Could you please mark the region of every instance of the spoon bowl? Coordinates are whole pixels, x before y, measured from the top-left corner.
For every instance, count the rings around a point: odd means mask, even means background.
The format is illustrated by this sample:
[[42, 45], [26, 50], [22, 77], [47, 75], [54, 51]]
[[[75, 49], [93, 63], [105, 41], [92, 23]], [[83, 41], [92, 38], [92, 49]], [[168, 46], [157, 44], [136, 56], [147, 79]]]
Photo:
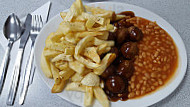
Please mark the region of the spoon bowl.
[[7, 39], [9, 41], [5, 52], [5, 55], [4, 55], [2, 63], [0, 67], [0, 94], [2, 91], [2, 89], [4, 81], [4, 77], [6, 73], [8, 62], [10, 54], [10, 51], [14, 42], [19, 39], [21, 35], [24, 30], [20, 21], [18, 17], [13, 13], [7, 18], [7, 19], [4, 25], [3, 31], [4, 35]]
[[20, 36], [22, 32], [23, 29], [20, 21], [18, 17], [13, 13], [10, 15], [9, 16], [6, 21], [4, 25], [3, 32], [5, 37], [9, 40], [14, 42], [15, 41], [19, 38], [20, 38]]

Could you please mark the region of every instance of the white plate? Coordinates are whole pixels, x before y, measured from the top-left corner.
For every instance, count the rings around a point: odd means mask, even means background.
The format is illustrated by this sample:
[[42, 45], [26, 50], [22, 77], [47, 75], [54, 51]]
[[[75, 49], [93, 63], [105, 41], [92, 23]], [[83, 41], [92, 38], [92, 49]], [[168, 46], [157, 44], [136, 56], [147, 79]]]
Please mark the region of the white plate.
[[[173, 92], [178, 86], [181, 82], [186, 72], [187, 64], [187, 56], [185, 47], [183, 42], [180, 36], [174, 28], [167, 22], [162, 18], [155, 14], [143, 8], [136, 6], [128, 4], [113, 2], [98, 2], [96, 3], [92, 3], [87, 5], [98, 7], [96, 6], [98, 6], [105, 9], [112, 10], [117, 11], [115, 12], [128, 11], [133, 11], [137, 17], [138, 16], [139, 16], [147, 19], [152, 21], [156, 21], [160, 27], [161, 27], [169, 33], [175, 42], [178, 49], [179, 57], [179, 65], [175, 74], [175, 75], [171, 81], [162, 88], [153, 93], [148, 95], [141, 98], [130, 100], [124, 101], [112, 102], [111, 105], [113, 107], [123, 107], [125, 106], [130, 107], [149, 106], [163, 99]], [[35, 62], [38, 72], [40, 76], [48, 86], [51, 89], [54, 83], [53, 79], [48, 79], [43, 73], [40, 66], [40, 59], [42, 51], [45, 46], [45, 40], [50, 33], [56, 31], [57, 28], [59, 24], [62, 20], [59, 14], [54, 17], [44, 26], [39, 35], [37, 38], [35, 46], [35, 52], [34, 54], [35, 58]], [[62, 93], [58, 93], [57, 95], [70, 102], [80, 106], [83, 106], [83, 93], [79, 92], [69, 91], [63, 91]], [[100, 106], [100, 105], [96, 100], [94, 106]]]

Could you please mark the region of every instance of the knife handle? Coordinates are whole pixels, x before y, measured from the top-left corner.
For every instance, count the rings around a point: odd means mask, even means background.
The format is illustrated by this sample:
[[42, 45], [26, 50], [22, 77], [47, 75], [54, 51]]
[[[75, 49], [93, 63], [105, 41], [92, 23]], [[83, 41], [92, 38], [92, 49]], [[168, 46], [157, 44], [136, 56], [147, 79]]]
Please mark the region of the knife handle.
[[32, 69], [33, 64], [33, 60], [34, 46], [34, 42], [32, 42], [30, 53], [29, 58], [27, 63], [26, 68], [24, 72], [23, 81], [23, 85], [22, 86], [20, 95], [19, 99], [19, 103], [21, 106], [24, 102], [26, 94], [28, 89], [30, 77]]
[[4, 77], [6, 73], [7, 69], [8, 66], [7, 66], [10, 54], [10, 52], [13, 42], [9, 41], [9, 43], [6, 49], [5, 54], [3, 58], [3, 59], [0, 69], [0, 93], [1, 93], [3, 86], [4, 81]]
[[13, 105], [17, 90], [19, 78], [20, 72], [20, 68], [22, 59], [23, 49], [21, 49], [19, 48], [17, 55], [15, 64], [14, 69], [13, 78], [12, 76], [12, 81], [8, 96], [7, 103], [6, 101], [7, 105], [11, 106], [12, 105]]

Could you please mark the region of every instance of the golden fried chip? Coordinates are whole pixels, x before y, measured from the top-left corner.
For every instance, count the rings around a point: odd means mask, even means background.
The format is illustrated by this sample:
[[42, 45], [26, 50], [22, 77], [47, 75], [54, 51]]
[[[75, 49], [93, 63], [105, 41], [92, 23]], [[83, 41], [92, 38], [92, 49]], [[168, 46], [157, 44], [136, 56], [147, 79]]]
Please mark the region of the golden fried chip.
[[103, 54], [105, 50], [107, 47], [107, 43], [103, 43], [105, 44], [102, 44], [97, 47], [97, 51], [99, 55]]
[[80, 82], [83, 78], [83, 76], [78, 73], [76, 73], [71, 77], [71, 81], [76, 82]]
[[93, 87], [94, 95], [96, 98], [100, 103], [103, 107], [109, 107], [109, 101], [107, 97], [107, 96], [102, 89], [102, 87], [101, 89], [98, 85], [97, 87]]
[[69, 44], [68, 45], [64, 45], [60, 43], [53, 43], [51, 44], [47, 44], [46, 47], [48, 49], [54, 50], [58, 51], [65, 52], [65, 48], [74, 48], [74, 46]]
[[57, 61], [56, 63], [55, 61], [55, 66], [60, 70], [64, 70], [68, 68], [68, 62], [64, 61]]
[[56, 32], [52, 34], [54, 35], [52, 36], [50, 36], [50, 40], [55, 43], [56, 42], [62, 42], [60, 41], [61, 37], [65, 36], [64, 35]]
[[85, 23], [83, 22], [63, 22], [62, 27], [62, 31], [64, 35], [65, 33], [65, 35], [69, 33], [69, 32], [76, 31], [74, 32], [79, 31], [85, 31], [86, 27], [85, 29]]
[[44, 56], [44, 52], [43, 50], [41, 57], [41, 66], [42, 70], [46, 77], [51, 78], [53, 78], [52, 71], [51, 73], [50, 63], [46, 57]]
[[102, 36], [106, 33], [102, 32], [98, 32], [94, 31], [96, 32], [90, 32], [86, 31], [84, 32], [77, 32], [76, 35], [77, 38], [83, 38], [87, 36]]
[[51, 62], [50, 64], [51, 70], [55, 83], [56, 84], [60, 84], [61, 80], [59, 75], [59, 71]]
[[45, 41], [46, 46], [47, 45], [52, 44], [51, 37], [55, 36], [54, 35], [53, 31], [52, 33], [49, 34]]
[[89, 86], [86, 86], [86, 90], [84, 98], [84, 104], [86, 107], [91, 105], [92, 104], [93, 96], [93, 87]]
[[94, 39], [95, 38], [91, 36], [87, 36], [85, 37], [78, 42], [75, 48], [75, 55], [79, 55], [89, 42], [93, 41]]
[[52, 62], [61, 61], [73, 61], [73, 59], [72, 55], [58, 54], [60, 55], [58, 55], [51, 60]]
[[87, 11], [92, 13], [94, 15], [100, 17], [112, 19], [113, 15], [114, 14], [115, 14], [113, 11], [101, 9], [102, 8], [95, 7], [85, 6], [85, 7]]
[[95, 22], [101, 25], [105, 24], [104, 23], [104, 18], [99, 17], [86, 13], [83, 12], [82, 15], [85, 19], [90, 20], [95, 23], [94, 24], [92, 26], [96, 23]]
[[65, 12], [60, 12], [60, 15], [64, 21], [65, 16], [66, 18], [67, 13]]
[[111, 47], [106, 47], [104, 48], [106, 49], [102, 50], [104, 47], [102, 47], [100, 51], [99, 49], [99, 55], [109, 52], [111, 49]]
[[54, 50], [48, 49], [44, 49], [43, 54], [47, 59], [48, 57], [48, 59], [56, 56], [62, 53], [62, 52]]
[[116, 17], [114, 21], [117, 21], [122, 19], [126, 17], [125, 15], [116, 15]]
[[99, 62], [101, 61], [99, 56], [97, 52], [97, 49], [94, 47], [89, 47], [85, 48], [83, 55], [95, 62], [97, 63], [101, 63]]
[[113, 25], [109, 24], [107, 25], [106, 25], [94, 28], [87, 28], [88, 31], [113, 31], [115, 29]]
[[109, 36], [109, 32], [104, 32], [103, 35], [100, 35], [96, 36], [97, 38], [103, 40], [107, 40]]
[[100, 66], [94, 69], [94, 73], [98, 75], [101, 75], [110, 64], [115, 60], [116, 56], [114, 53], [108, 53], [103, 59], [100, 64]]
[[75, 72], [71, 69], [68, 67], [68, 68], [63, 70], [59, 72], [60, 78], [64, 80], [68, 80]]
[[64, 61], [61, 61], [60, 59], [60, 61], [56, 61], [54, 64], [56, 68], [59, 68], [59, 66], [64, 64], [68, 62]]
[[77, 43], [77, 39], [73, 33], [69, 33], [65, 36], [65, 40], [71, 43], [76, 44]]
[[100, 80], [99, 76], [95, 74], [92, 72], [89, 73], [83, 78], [81, 82], [83, 85], [90, 86], [99, 86], [100, 82]]
[[102, 79], [100, 82], [100, 86], [103, 90], [104, 88], [104, 81]]
[[100, 65], [95, 63], [90, 60], [86, 59], [83, 57], [79, 55], [74, 55], [74, 58], [78, 61], [84, 64], [87, 68], [92, 69], [99, 67]]
[[65, 88], [65, 90], [70, 91], [76, 91], [85, 92], [86, 90], [86, 86], [83, 85], [79, 82], [72, 82], [68, 84], [67, 85]]
[[78, 8], [76, 8], [78, 11], [78, 15], [82, 14], [84, 12], [84, 8], [83, 4], [81, 0], [76, 0], [76, 7]]
[[62, 92], [66, 84], [66, 81], [62, 79], [60, 83], [58, 84], [54, 84], [54, 85], [51, 90], [52, 93], [58, 93]]
[[82, 74], [85, 69], [85, 68], [84, 64], [80, 63], [80, 62], [76, 60], [74, 61], [70, 61], [69, 63], [69, 67], [73, 70], [80, 74]]
[[65, 50], [64, 54], [67, 55], [74, 55], [74, 48], [70, 47], [71, 48], [65, 48]]
[[88, 19], [85, 26], [88, 28], [92, 28], [95, 23], [95, 21], [91, 19]]
[[101, 40], [97, 38], [95, 38], [94, 41], [94, 45], [98, 46], [99, 45], [105, 44], [106, 42], [107, 46], [111, 47], [114, 46], [114, 41], [109, 41]]

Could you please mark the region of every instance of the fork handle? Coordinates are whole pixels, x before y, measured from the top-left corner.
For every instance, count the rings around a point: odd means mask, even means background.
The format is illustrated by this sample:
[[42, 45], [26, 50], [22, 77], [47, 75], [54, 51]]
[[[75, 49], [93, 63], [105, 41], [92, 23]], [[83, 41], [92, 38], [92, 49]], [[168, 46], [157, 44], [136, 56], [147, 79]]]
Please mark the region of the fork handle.
[[13, 105], [17, 90], [19, 78], [20, 72], [21, 60], [22, 62], [23, 49], [19, 48], [16, 59], [16, 62], [14, 63], [16, 63], [14, 67], [14, 72], [11, 85], [8, 96], [7, 103], [6, 101], [7, 105], [12, 106]]
[[5, 54], [3, 58], [3, 59], [0, 69], [0, 93], [1, 93], [3, 86], [4, 81], [4, 77], [6, 73], [7, 67], [9, 66], [7, 66], [10, 54], [10, 52], [13, 42], [8, 41], [10, 42], [9, 43], [6, 49]]
[[23, 83], [21, 90], [20, 96], [19, 99], [19, 103], [21, 106], [24, 102], [26, 94], [28, 89], [30, 77], [33, 64], [33, 60], [34, 46], [34, 42], [32, 42], [30, 53], [28, 61], [26, 67], [25, 71], [24, 69]]

